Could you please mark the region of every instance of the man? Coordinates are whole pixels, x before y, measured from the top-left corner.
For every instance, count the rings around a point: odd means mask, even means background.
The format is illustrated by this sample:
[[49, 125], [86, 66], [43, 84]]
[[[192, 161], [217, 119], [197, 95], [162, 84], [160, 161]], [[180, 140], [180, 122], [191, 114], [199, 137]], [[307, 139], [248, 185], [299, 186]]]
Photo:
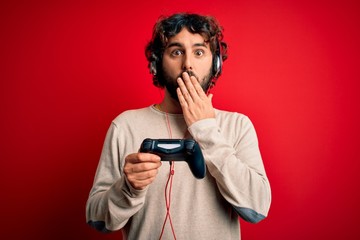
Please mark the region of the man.
[[[214, 84], [221, 73], [222, 61], [226, 59], [227, 45], [222, 40], [222, 29], [214, 18], [192, 14], [176, 14], [169, 17], [160, 19], [155, 26], [152, 39], [146, 48], [146, 54], [155, 85], [166, 90], [162, 102], [142, 109], [125, 111], [112, 122], [107, 134], [94, 182], [87, 204], [87, 222], [98, 230], [106, 232], [122, 229], [124, 239], [240, 239], [239, 216], [252, 223], [259, 222], [267, 216], [271, 200], [271, 191], [262, 161], [254, 128], [249, 119], [245, 115], [213, 109], [212, 96], [208, 91]], [[160, 157], [154, 154], [137, 152], [144, 138], [163, 139], [194, 139], [200, 146], [206, 163], [207, 171], [205, 178], [199, 180], [193, 176], [186, 162], [179, 162], [163, 165]]]

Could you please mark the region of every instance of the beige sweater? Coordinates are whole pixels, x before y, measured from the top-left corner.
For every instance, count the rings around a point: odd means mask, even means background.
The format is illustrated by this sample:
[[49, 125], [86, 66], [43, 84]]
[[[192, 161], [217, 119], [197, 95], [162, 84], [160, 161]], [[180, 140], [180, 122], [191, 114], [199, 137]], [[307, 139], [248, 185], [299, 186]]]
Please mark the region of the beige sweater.
[[[173, 138], [194, 138], [201, 147], [207, 166], [207, 176], [203, 179], [196, 179], [192, 174], [186, 162], [176, 162], [172, 188], [170, 213], [177, 239], [196, 240], [207, 239], [240, 239], [240, 229], [238, 215], [250, 222], [258, 222], [267, 216], [271, 200], [271, 189], [264, 168], [258, 145], [257, 137], [253, 126], [249, 119], [242, 114], [216, 110], [216, 119], [207, 119], [199, 121], [187, 128], [182, 114], [168, 114], [169, 121]], [[138, 151], [141, 143], [146, 138], [169, 138], [169, 131], [165, 114], [152, 106], [142, 109], [126, 111], [119, 115], [112, 123], [107, 133], [98, 167], [86, 208], [86, 217], [89, 224], [99, 230], [106, 232], [122, 229], [124, 239], [159, 239], [162, 227], [166, 214], [165, 187], [169, 173], [169, 164], [163, 162], [156, 179], [147, 189], [139, 191], [132, 188], [127, 182], [123, 173], [124, 160], [127, 155]], [[173, 239], [173, 234], [168, 220], [162, 239]]]

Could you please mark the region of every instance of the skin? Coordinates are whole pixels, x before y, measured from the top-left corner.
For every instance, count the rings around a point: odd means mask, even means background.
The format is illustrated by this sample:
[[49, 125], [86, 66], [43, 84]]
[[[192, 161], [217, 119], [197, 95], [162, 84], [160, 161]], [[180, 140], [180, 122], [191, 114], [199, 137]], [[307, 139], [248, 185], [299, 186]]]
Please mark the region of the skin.
[[[207, 43], [202, 35], [190, 33], [185, 27], [176, 35], [170, 39], [164, 52], [162, 65], [165, 73], [171, 81], [177, 82], [178, 86], [176, 92], [179, 100], [173, 99], [166, 88], [163, 101], [159, 104], [160, 108], [169, 113], [183, 114], [187, 127], [198, 121], [209, 118], [215, 118], [215, 111], [212, 105], [212, 94], [206, 94], [201, 85], [207, 84], [208, 76], [212, 65], [212, 55], [209, 44]], [[154, 181], [158, 172], [158, 169], [161, 165], [161, 159], [156, 155], [148, 153], [134, 153], [127, 156], [125, 160], [124, 172], [128, 181], [135, 189], [142, 190]], [[193, 72], [195, 76], [191, 76], [185, 71], [189, 71]]]

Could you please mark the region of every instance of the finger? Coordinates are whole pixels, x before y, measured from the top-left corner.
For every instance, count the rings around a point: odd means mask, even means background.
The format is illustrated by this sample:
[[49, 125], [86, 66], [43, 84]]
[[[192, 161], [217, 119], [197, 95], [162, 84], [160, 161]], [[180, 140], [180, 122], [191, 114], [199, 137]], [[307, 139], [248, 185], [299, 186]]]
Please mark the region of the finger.
[[178, 95], [179, 102], [183, 109], [184, 109], [188, 108], [188, 104], [184, 97], [184, 96], [181, 91], [180, 87], [175, 91], [177, 91], [177, 95]]
[[130, 182], [134, 182], [140, 179], [141, 180], [152, 177], [156, 175], [158, 171], [158, 168], [163, 164], [160, 162], [156, 163], [152, 163], [146, 162], [148, 163], [138, 163], [134, 164], [130, 163], [125, 163], [124, 170], [123, 168], [124, 173]]
[[188, 91], [187, 86], [185, 84], [183, 79], [182, 78], [178, 78], [177, 80], [181, 94], [185, 101], [189, 103], [192, 102], [192, 98], [189, 92]]
[[[197, 78], [194, 76], [190, 76], [187, 72], [183, 72], [182, 76], [186, 87], [190, 95], [195, 102], [199, 97], [199, 90], [201, 91], [201, 87], [199, 83]], [[200, 89], [198, 89], [199, 87]]]
[[132, 163], [149, 162], [157, 162], [161, 161], [161, 158], [158, 156], [154, 154], [150, 153], [135, 153], [128, 155], [125, 159], [126, 162]]
[[191, 75], [190, 80], [192, 84], [192, 88], [194, 89], [193, 92], [194, 90], [193, 96], [192, 94], [193, 99], [202, 98], [202, 99], [206, 97], [206, 94], [198, 81], [198, 79], [196, 77], [192, 76]]
[[213, 93], [212, 95], [211, 93], [207, 96], [210, 101], [211, 103], [213, 98]]
[[141, 190], [145, 189], [146, 187], [154, 181], [155, 177], [152, 178], [151, 178], [144, 180], [132, 180], [128, 179], [128, 180], [132, 186], [133, 187], [136, 189]]
[[152, 162], [144, 162], [146, 163], [142, 163], [132, 164], [128, 167], [130, 171], [127, 172], [131, 173], [139, 173], [154, 170], [159, 168], [162, 164], [161, 162], [154, 163]]
[[160, 156], [157, 155], [152, 153], [137, 153], [138, 155], [138, 159], [142, 162], [152, 162], [157, 163], [155, 162], [160, 162], [161, 160]]
[[144, 180], [155, 178], [158, 173], [158, 169], [154, 169], [147, 171], [138, 173], [134, 176], [136, 176], [136, 181], [146, 181]]

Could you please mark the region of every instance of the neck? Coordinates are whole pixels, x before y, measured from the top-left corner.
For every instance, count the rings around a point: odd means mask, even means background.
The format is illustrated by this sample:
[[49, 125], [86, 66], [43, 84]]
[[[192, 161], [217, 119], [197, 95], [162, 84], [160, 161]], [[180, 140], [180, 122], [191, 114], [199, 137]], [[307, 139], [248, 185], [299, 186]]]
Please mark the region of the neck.
[[177, 100], [173, 99], [170, 95], [165, 92], [165, 95], [161, 103], [157, 105], [159, 106], [159, 108], [161, 111], [173, 114], [182, 114], [182, 109], [180, 104]]

